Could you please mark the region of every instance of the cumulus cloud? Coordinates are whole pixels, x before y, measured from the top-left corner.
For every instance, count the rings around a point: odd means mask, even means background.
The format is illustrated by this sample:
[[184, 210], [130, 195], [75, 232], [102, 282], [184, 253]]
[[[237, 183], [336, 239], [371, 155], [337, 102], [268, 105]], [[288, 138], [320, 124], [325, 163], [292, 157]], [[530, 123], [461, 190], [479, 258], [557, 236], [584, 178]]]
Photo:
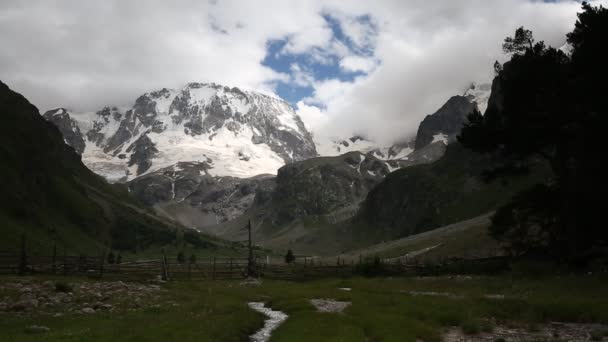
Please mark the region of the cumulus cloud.
[[[365, 134], [374, 139], [387, 142], [403, 139], [413, 134], [421, 118], [435, 110], [451, 96], [462, 92], [473, 80], [490, 81], [493, 61], [503, 59], [500, 49], [501, 40], [521, 24], [533, 30], [537, 39], [553, 45], [561, 45], [574, 23], [580, 4], [573, 1], [546, 2], [522, 0], [459, 0], [436, 2], [421, 0], [348, 1], [336, 0], [286, 1], [280, 0], [248, 1], [217, 1], [181, 0], [169, 3], [165, 1], [32, 1], [24, 2], [7, 0], [0, 3], [0, 79], [25, 95], [42, 110], [64, 105], [80, 111], [96, 110], [105, 104], [129, 105], [143, 92], [165, 87], [178, 87], [190, 81], [205, 81], [270, 91], [281, 82], [298, 86], [312, 87], [312, 95], [296, 103], [296, 108], [308, 126], [318, 135]], [[286, 71], [278, 71], [263, 63], [269, 52], [269, 42], [278, 40], [286, 42], [279, 54], [302, 54], [319, 65], [336, 63], [339, 70], [357, 75], [348, 79], [315, 77], [303, 66], [295, 64]], [[334, 23], [338, 26], [343, 39], [338, 39]]]
[[368, 73], [374, 69], [378, 62], [373, 58], [357, 56], [347, 56], [341, 59], [339, 63], [340, 67], [346, 71], [352, 72], [356, 72], [360, 71], [361, 72]]

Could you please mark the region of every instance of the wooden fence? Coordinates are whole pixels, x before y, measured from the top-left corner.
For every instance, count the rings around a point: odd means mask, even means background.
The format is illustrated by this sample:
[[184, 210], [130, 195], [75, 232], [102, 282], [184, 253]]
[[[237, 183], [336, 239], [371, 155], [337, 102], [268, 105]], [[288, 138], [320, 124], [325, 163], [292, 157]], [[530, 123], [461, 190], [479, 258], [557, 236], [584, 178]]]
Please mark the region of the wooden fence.
[[[214, 257], [210, 259], [191, 263], [170, 262], [164, 259], [108, 264], [103, 257], [69, 256], [25, 256], [19, 252], [0, 252], [0, 274], [38, 274], [73, 275], [125, 279], [150, 279], [160, 277], [164, 279], [205, 279], [212, 280], [243, 279], [248, 276], [248, 258], [240, 258]], [[504, 258], [467, 259], [453, 260], [448, 263], [419, 265], [413, 264], [379, 262], [372, 259], [365, 259], [349, 263], [341, 263], [339, 259], [333, 264], [318, 262], [314, 263], [308, 262], [287, 264], [282, 261], [272, 261], [256, 258], [254, 273], [262, 278], [299, 280], [330, 277], [349, 277], [355, 275], [403, 275], [430, 275], [446, 273], [465, 273], [477, 270], [485, 272], [504, 269], [508, 261]]]

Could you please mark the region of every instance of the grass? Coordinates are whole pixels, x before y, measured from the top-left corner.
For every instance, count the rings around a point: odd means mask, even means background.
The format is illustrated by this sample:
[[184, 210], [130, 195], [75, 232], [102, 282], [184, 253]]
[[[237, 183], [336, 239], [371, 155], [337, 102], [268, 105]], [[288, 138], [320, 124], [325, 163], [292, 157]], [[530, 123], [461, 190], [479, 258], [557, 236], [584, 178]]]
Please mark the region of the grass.
[[381, 258], [391, 258], [403, 256], [409, 253], [420, 251], [430, 248], [429, 250], [416, 256], [417, 261], [423, 262], [427, 261], [432, 262], [446, 258], [455, 257], [483, 257], [497, 255], [500, 250], [499, 243], [490, 236], [488, 231], [489, 219], [485, 218], [477, 218], [469, 222], [461, 222], [455, 225], [448, 226], [386, 243], [374, 245], [342, 255], [346, 259], [358, 259], [359, 255], [366, 256], [377, 256]]
[[[286, 312], [290, 318], [274, 332], [272, 341], [417, 341], [440, 341], [442, 329], [451, 326], [460, 326], [465, 333], [471, 334], [493, 330], [493, 323], [532, 327], [550, 321], [608, 323], [608, 290], [605, 276], [575, 276], [524, 278], [514, 276], [457, 278], [374, 278], [330, 279], [306, 282], [297, 282], [264, 280], [260, 287], [243, 286], [235, 281], [199, 282], [176, 282], [167, 284], [163, 302], [174, 303], [143, 311], [88, 315], [67, 315], [61, 318], [42, 316], [19, 317], [3, 314], [0, 320], [0, 340], [13, 341], [37, 341], [41, 336], [24, 334], [24, 328], [33, 324], [48, 326], [51, 330], [44, 338], [49, 341], [90, 341], [103, 340], [126, 341], [242, 341], [262, 326], [264, 317], [246, 307], [247, 301], [264, 301], [273, 308]], [[318, 313], [308, 301], [313, 298], [329, 298], [353, 302], [342, 314]], [[446, 292], [451, 296], [412, 296], [409, 291]], [[500, 300], [485, 298], [486, 294], [504, 294], [506, 299]], [[353, 291], [340, 291], [340, 287], [350, 287]]]

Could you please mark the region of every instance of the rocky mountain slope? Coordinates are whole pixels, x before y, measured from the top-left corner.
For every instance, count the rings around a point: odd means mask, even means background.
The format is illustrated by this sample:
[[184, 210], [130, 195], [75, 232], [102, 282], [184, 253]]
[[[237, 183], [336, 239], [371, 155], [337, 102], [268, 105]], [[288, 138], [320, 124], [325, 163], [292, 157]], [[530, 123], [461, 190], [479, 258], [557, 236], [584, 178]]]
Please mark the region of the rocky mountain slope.
[[384, 178], [390, 171], [389, 164], [370, 155], [359, 152], [350, 152], [336, 157], [321, 157], [287, 165], [279, 169], [276, 181], [277, 185], [272, 195], [271, 200], [272, 214], [273, 220], [280, 225], [299, 219], [312, 216], [329, 215], [328, 220], [340, 220], [331, 216], [337, 215], [348, 216], [348, 212], [339, 213], [357, 206], [370, 190]]
[[[161, 245], [173, 241], [179, 228], [176, 224], [158, 217], [127, 195], [126, 189], [117, 185], [110, 185], [85, 167], [74, 149], [65, 144], [61, 134], [55, 126], [42, 118], [36, 107], [31, 104], [21, 95], [10, 90], [8, 86], [0, 81], [0, 116], [2, 120], [0, 127], [0, 156], [3, 166], [0, 170], [1, 183], [0, 214], [2, 238], [0, 242], [0, 249], [17, 249], [22, 233], [26, 233], [28, 249], [50, 253], [55, 240], [60, 248], [65, 247], [70, 253], [100, 253], [109, 247], [122, 250], [135, 250], [153, 244]], [[193, 242], [203, 244], [198, 234], [187, 232]], [[58, 113], [67, 127], [74, 128], [64, 115]]]
[[[493, 210], [510, 200], [513, 195], [533, 184], [545, 181], [551, 175], [548, 166], [532, 159], [530, 172], [507, 179], [494, 179], [489, 182], [484, 181], [485, 172], [489, 169], [502, 166], [502, 159], [493, 156], [478, 154], [464, 148], [459, 143], [449, 144], [444, 156], [432, 164], [415, 166], [399, 170], [389, 175], [369, 193], [355, 219], [362, 227], [377, 227], [384, 239], [410, 235], [441, 226], [468, 219]], [[488, 98], [487, 107], [499, 106], [502, 96], [497, 82], [493, 82], [491, 95], [487, 97], [484, 89], [482, 98]], [[451, 107], [459, 109], [462, 114], [472, 107], [467, 97], [454, 97], [441, 109], [449, 108], [449, 102], [453, 101]], [[434, 120], [449, 123], [441, 129], [435, 127], [436, 122], [431, 122], [426, 139], [433, 133], [452, 126], [451, 120]], [[449, 140], [450, 134], [458, 135], [460, 127], [445, 134]]]
[[[460, 126], [453, 122], [462, 122], [475, 105], [466, 98], [459, 96], [451, 99], [438, 111], [430, 116], [420, 125], [418, 136], [430, 135], [433, 139], [412, 152], [413, 142], [394, 145], [385, 149], [375, 148], [373, 143], [360, 137], [353, 137], [339, 143], [343, 150], [358, 149], [363, 150], [347, 152], [337, 156], [312, 158], [286, 165], [279, 169], [276, 179], [270, 175], [244, 178], [214, 176], [206, 163], [182, 163], [148, 173], [129, 182], [129, 188], [136, 197], [167, 215], [178, 220], [184, 224], [222, 235], [228, 238], [234, 238], [231, 233], [212, 226], [230, 221], [246, 213], [251, 207], [253, 211], [261, 212], [270, 233], [294, 222], [308, 218], [320, 218], [334, 223], [346, 220], [354, 215], [368, 192], [390, 173], [400, 168], [435, 161], [443, 155], [447, 145], [460, 131]], [[242, 230], [237, 236], [242, 237]]]
[[157, 211], [187, 226], [200, 228], [214, 225], [237, 218], [246, 212], [252, 205], [258, 190], [271, 191], [275, 185], [275, 175], [260, 175], [248, 178], [240, 178], [227, 176], [223, 177], [212, 176], [208, 172], [208, 167], [207, 163], [180, 162], [175, 165], [158, 170], [136, 178], [128, 183], [130, 193], [147, 205], [153, 206]]
[[83, 162], [93, 171], [114, 182], [131, 180], [139, 176], [183, 162], [204, 163], [208, 174], [215, 176], [250, 177], [265, 173], [272, 174], [285, 163], [306, 159], [317, 155], [311, 136], [291, 106], [282, 100], [260, 93], [204, 83], [191, 83], [179, 90], [164, 89], [144, 94], [137, 99], [132, 107], [127, 109], [107, 107], [93, 114], [72, 114], [61, 108], [46, 112], [44, 117], [59, 127], [64, 135], [65, 141], [81, 153]]
[[491, 94], [492, 83], [479, 83], [473, 82], [468, 89], [464, 92], [463, 96], [467, 98], [470, 101], [476, 103], [479, 110], [482, 114], [484, 114], [488, 106], [489, 99]]
[[453, 96], [437, 111], [431, 115], [427, 115], [420, 124], [417, 133], [415, 141], [415, 150], [420, 150], [433, 143], [438, 142], [442, 142], [447, 145], [455, 140], [466, 120], [468, 114], [478, 107], [465, 96]]

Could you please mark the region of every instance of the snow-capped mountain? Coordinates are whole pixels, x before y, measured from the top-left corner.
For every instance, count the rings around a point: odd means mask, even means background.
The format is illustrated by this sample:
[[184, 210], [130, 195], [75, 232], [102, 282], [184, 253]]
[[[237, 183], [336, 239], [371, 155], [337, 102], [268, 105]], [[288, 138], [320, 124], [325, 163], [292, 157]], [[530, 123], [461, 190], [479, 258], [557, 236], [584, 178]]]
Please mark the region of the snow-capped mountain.
[[[358, 135], [348, 138], [337, 138], [315, 137], [316, 149], [321, 156], [336, 156], [346, 153], [356, 151], [371, 155], [381, 160], [408, 161], [419, 158], [421, 149], [427, 145], [437, 142], [441, 142], [445, 145], [454, 141], [466, 116], [472, 109], [473, 102], [483, 114], [486, 110], [491, 91], [491, 84], [473, 82], [462, 96], [450, 99], [442, 108], [421, 123], [417, 136], [411, 139], [405, 139], [401, 142], [386, 146], [381, 145]], [[419, 153], [414, 153], [416, 148]], [[429, 156], [430, 160], [435, 158]], [[409, 166], [410, 162], [405, 164]]]
[[464, 92], [463, 96], [467, 97], [468, 100], [476, 103], [479, 110], [483, 115], [487, 108], [488, 103], [491, 92], [491, 83], [477, 83], [473, 82], [469, 88]]
[[[83, 161], [90, 169], [111, 181], [127, 181], [144, 174], [182, 162], [198, 162], [206, 164], [207, 173], [213, 176], [251, 177], [260, 174], [276, 174], [277, 170], [286, 163], [306, 159], [317, 155], [312, 138], [299, 117], [288, 103], [280, 99], [256, 92], [226, 87], [211, 83], [191, 83], [180, 90], [164, 89], [144, 94], [137, 99], [131, 108], [106, 107], [93, 114], [72, 114], [61, 108], [49, 111], [43, 116], [58, 126], [68, 143], [80, 152]], [[82, 149], [81, 140], [85, 143]]]
[[407, 157], [413, 150], [413, 142], [398, 143], [388, 146], [382, 146], [375, 142], [360, 136], [356, 135], [347, 139], [333, 138], [319, 138], [315, 140], [317, 152], [322, 156], [336, 156], [355, 151], [371, 155], [380, 160], [396, 160], [407, 159]]

